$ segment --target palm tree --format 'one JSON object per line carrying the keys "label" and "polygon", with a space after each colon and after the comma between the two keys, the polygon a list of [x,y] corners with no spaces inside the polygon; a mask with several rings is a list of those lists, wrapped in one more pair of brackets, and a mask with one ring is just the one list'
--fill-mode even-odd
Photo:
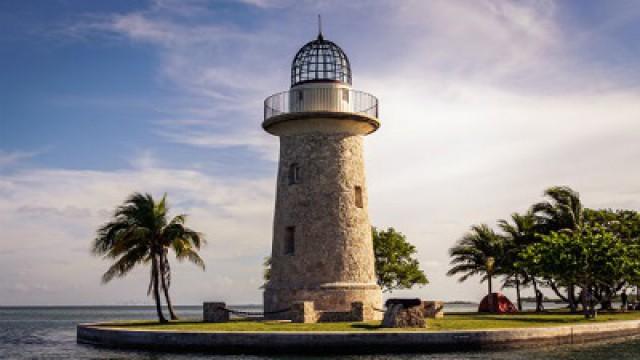
{"label": "palm tree", "polygon": [[447,273],[448,276],[462,274],[458,281],[462,282],[465,281],[470,277],[476,275],[482,275],[481,282],[488,281],[488,294],[492,294],[492,279],[499,271],[503,261],[504,243],[504,239],[486,224],[472,226],[471,231],[464,235],[449,251],[450,256],[453,258],[450,263],[452,267]]}
{"label": "palm tree", "polygon": [[162,311],[160,289],[164,292],[172,320],[177,318],[171,304],[168,290],[170,285],[170,269],[168,259],[168,249],[172,249],[179,260],[188,259],[204,269],[204,263],[196,252],[204,242],[200,234],[184,226],[186,216],[182,215],[175,216],[171,221],[167,221],[168,207],[166,201],[166,193],[161,201],[156,203],[151,195],[147,194],[133,193],[124,203],[116,209],[113,219],[102,226],[98,230],[92,246],[92,252],[97,255],[116,260],[102,276],[102,282],[106,283],[117,277],[123,277],[131,271],[137,264],[151,264],[151,273],[148,294],[152,294],[156,305],[157,314],[160,322],[167,322]]}
{"label": "palm tree", "polygon": [[[537,232],[541,234],[548,234],[553,231],[560,232],[572,232],[581,231],[584,225],[584,209],[580,199],[579,193],[567,186],[554,186],[545,190],[544,194],[549,200],[534,204],[530,209],[534,214],[536,221]],[[547,279],[548,284],[558,297],[567,301],[572,312],[575,312],[577,308],[577,303],[575,294],[576,288],[575,284],[558,284],[552,279]],[[564,285],[567,289],[567,295],[565,298],[560,292],[558,287]]]}
{"label": "palm tree", "polygon": [[534,215],[539,228],[538,231],[546,234],[552,231],[566,231],[571,232],[580,230],[583,226],[584,222],[584,210],[580,198],[579,193],[566,186],[554,186],[545,190],[544,195],[548,197],[549,201],[544,201],[533,205],[531,211]]}
{"label": "palm tree", "polygon": [[528,282],[533,282],[534,290],[537,294],[537,286],[535,278],[518,262],[520,253],[524,248],[537,241],[536,228],[536,220],[532,211],[525,214],[512,213],[511,218],[511,222],[503,219],[498,221],[498,225],[502,231],[506,234],[505,241],[505,260],[503,266],[503,271],[506,277],[503,287],[510,286],[515,286],[516,290],[518,311],[522,311],[522,304],[520,292],[521,284],[526,286]]}
{"label": "palm tree", "polygon": [[[189,228],[184,226],[186,219],[186,215],[182,214],[174,217],[161,231],[159,235],[163,250],[160,256],[160,263],[161,283],[172,321],[178,319],[175,313],[169,293],[169,289],[171,281],[171,272],[168,257],[169,249],[172,249],[179,261],[187,260],[205,270],[205,263],[197,253],[204,241],[200,234]],[[165,194],[159,205],[167,212],[166,199]]]}

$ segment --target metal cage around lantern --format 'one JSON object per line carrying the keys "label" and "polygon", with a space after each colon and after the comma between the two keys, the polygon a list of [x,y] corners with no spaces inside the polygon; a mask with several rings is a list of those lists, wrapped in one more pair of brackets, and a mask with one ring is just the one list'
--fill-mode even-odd
{"label": "metal cage around lantern", "polygon": [[322,81],[332,81],[339,82],[351,85],[352,79],[350,64],[348,58],[344,52],[339,46],[332,42],[324,39],[320,33],[317,39],[310,42],[303,46],[298,52],[294,58],[291,69],[291,86],[309,82]]}

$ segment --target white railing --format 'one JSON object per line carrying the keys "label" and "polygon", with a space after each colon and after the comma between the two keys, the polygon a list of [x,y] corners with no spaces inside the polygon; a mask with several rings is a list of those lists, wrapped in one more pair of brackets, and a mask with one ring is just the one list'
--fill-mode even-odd
{"label": "white railing", "polygon": [[294,89],[282,92],[272,95],[265,99],[264,104],[264,120],[283,114],[301,112],[346,112],[362,114],[376,118],[378,117],[378,99],[373,95],[360,91],[345,88],[330,87],[326,88],[314,88]]}

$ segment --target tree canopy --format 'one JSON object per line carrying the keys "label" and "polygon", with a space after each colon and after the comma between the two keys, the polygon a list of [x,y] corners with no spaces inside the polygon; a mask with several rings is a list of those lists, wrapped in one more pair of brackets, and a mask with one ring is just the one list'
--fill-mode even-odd
{"label": "tree canopy", "polygon": [[192,262],[204,270],[205,266],[204,262],[198,254],[198,250],[205,242],[201,234],[185,226],[186,214],[178,215],[169,220],[168,215],[169,208],[165,194],[160,201],[156,202],[150,194],[134,193],[128,197],[124,204],[118,207],[113,215],[113,219],[100,227],[92,245],[93,254],[115,261],[102,276],[102,282],[106,283],[117,277],[122,277],[126,275],[137,265],[151,265],[151,272],[150,281],[147,292],[153,295],[159,320],[163,322],[167,321],[162,313],[160,292],[163,291],[172,320],[177,318],[171,302],[169,291],[171,283],[171,272],[168,257],[169,250],[173,251],[179,261],[186,260]]}
{"label": "tree canopy", "polygon": [[373,227],[372,232],[375,261],[375,268],[378,285],[386,292],[390,292],[397,289],[408,289],[416,285],[424,285],[428,283],[428,279],[420,268],[418,260],[413,256],[417,253],[415,246],[409,243],[404,235],[391,227],[386,230],[380,230]]}
{"label": "tree canopy", "polygon": [[451,265],[448,275],[462,274],[461,281],[466,281],[470,276],[481,275],[481,281],[490,280],[495,275],[504,277],[503,286],[516,286],[520,309],[520,287],[532,284],[537,292],[538,285],[548,287],[573,310],[577,307],[579,298],[585,311],[592,310],[595,303],[600,303],[602,307],[610,307],[612,298],[627,286],[640,284],[640,249],[640,214],[633,210],[591,209],[583,207],[579,193],[566,186],[554,186],[543,191],[546,200],[533,204],[525,214],[514,213],[509,220],[498,220],[498,232],[487,225],[475,225],[450,249]]}
{"label": "tree canopy", "polygon": [[488,285],[488,294],[492,293],[492,279],[498,272],[502,268],[505,251],[505,240],[486,224],[481,225],[473,225],[470,231],[463,236],[449,251],[452,266],[447,275],[451,276],[456,275],[462,275],[459,279],[460,282],[466,281],[470,276],[480,275],[482,282],[487,281]]}
{"label": "tree canopy", "polygon": [[597,224],[596,226],[586,226],[582,229],[571,233],[563,232],[553,232],[542,236],[540,241],[529,246],[523,250],[520,256],[522,261],[538,275],[553,279],[566,284],[575,284],[582,289],[581,300],[585,311],[592,311],[594,305],[593,292],[595,287],[606,287],[619,282],[635,282],[640,274],[640,246],[636,244],[626,244],[614,233]]}

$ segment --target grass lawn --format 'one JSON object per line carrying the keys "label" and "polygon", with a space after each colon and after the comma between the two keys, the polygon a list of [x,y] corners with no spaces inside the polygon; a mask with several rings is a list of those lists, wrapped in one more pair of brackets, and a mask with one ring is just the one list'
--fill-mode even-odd
{"label": "grass lawn", "polygon": [[[572,314],[557,311],[540,314],[528,313],[505,315],[479,314],[475,313],[445,315],[444,319],[429,319],[427,331],[458,330],[472,330],[507,328],[547,327],[596,322],[628,320],[640,320],[640,312],[631,312],[621,313],[617,312],[605,313],[599,313],[596,320],[586,320],[582,314]],[[212,331],[388,331],[394,329],[383,329],[379,327],[380,322],[352,323],[348,322],[305,324],[287,323],[264,321],[233,320],[226,323],[205,323],[198,321],[182,320],[164,324],[148,321],[131,321],[108,324],[113,327],[135,330],[154,330],[197,331],[201,332]],[[425,331],[422,329],[405,329],[409,331]]]}

